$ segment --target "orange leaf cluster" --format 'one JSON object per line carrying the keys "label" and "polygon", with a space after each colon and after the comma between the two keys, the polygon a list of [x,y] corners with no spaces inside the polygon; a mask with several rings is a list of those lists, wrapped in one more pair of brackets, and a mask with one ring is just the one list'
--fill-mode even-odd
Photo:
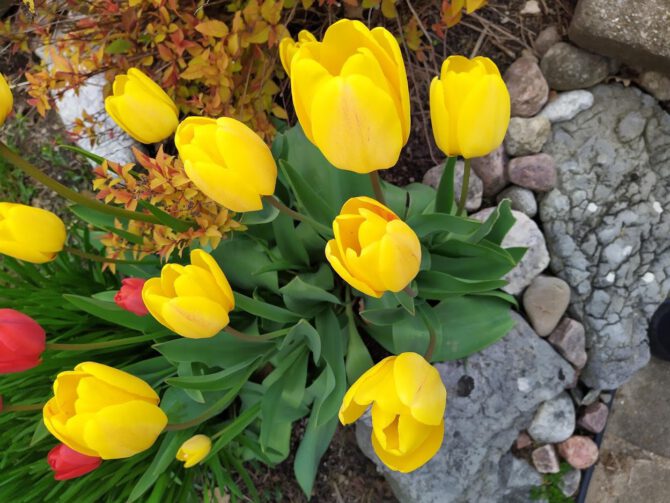
{"label": "orange leaf cluster", "polygon": [[97,197],[107,203],[122,204],[127,210],[138,211],[142,200],[176,218],[198,224],[184,232],[175,231],[168,226],[132,220],[125,225],[117,220],[114,225],[117,230],[106,234],[101,241],[105,245],[107,258],[140,258],[155,253],[165,260],[176,250],[179,254],[194,241],[198,240],[201,246],[210,246],[214,249],[230,232],[245,230],[244,226],[235,219],[235,213],[221,207],[198,190],[187,177],[181,161],[173,156],[165,154],[162,146],[154,159],[134,148],[134,152],[140,168],[133,164],[122,165],[106,161],[94,170],[93,188],[97,193]]}

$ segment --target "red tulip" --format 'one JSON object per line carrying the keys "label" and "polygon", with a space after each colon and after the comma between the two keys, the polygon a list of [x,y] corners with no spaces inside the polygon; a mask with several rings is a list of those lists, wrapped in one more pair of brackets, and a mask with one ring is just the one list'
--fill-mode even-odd
{"label": "red tulip", "polygon": [[102,462],[101,458],[82,454],[74,450],[63,444],[59,444],[48,453],[47,460],[51,468],[54,472],[54,478],[59,481],[73,479],[86,474],[98,468]]}
{"label": "red tulip", "polygon": [[38,365],[41,361],[40,357],[45,348],[46,340],[45,331],[35,320],[24,314],[12,309],[0,309],[0,374],[24,371]]}
{"label": "red tulip", "polygon": [[118,306],[139,316],[146,316],[149,312],[145,306],[142,297],[142,289],[146,280],[141,278],[126,278],[122,280],[122,287],[115,296],[114,300]]}

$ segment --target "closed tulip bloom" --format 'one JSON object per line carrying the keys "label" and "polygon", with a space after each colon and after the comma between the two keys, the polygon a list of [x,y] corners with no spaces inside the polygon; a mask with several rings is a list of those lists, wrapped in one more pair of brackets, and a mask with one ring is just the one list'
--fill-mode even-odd
{"label": "closed tulip bloom", "polygon": [[289,37],[286,37],[281,40],[279,47],[279,51],[280,59],[285,70],[290,78],[290,62],[295,54],[296,54],[301,45],[310,42],[317,42],[317,41],[313,34],[306,30],[301,30],[299,33],[297,42]]}
{"label": "closed tulip bloom", "polygon": [[113,95],[105,98],[105,107],[107,112],[112,118],[126,133],[139,142],[147,144],[162,141],[171,135],[178,126],[178,107],[162,88],[137,68],[132,68],[124,75],[116,75],[113,85]]}
{"label": "closed tulip bloom", "polygon": [[122,281],[122,286],[115,296],[114,301],[118,306],[139,316],[144,316],[149,313],[142,298],[142,290],[146,280],[139,278],[124,278]]}
{"label": "closed tulip bloom", "polygon": [[41,363],[41,355],[45,349],[46,337],[44,329],[32,318],[18,311],[11,309],[0,309],[0,374],[19,372],[33,368]]}
{"label": "closed tulip bloom", "polygon": [[49,211],[20,204],[5,202],[0,202],[0,253],[25,261],[38,264],[48,262],[54,259],[63,248],[66,238],[66,232],[65,225],[59,217]]}
{"label": "closed tulip bloom", "polygon": [[80,477],[95,470],[101,465],[102,459],[96,456],[90,456],[82,454],[70,448],[64,444],[59,444],[50,451],[47,456],[47,461],[54,473],[55,480],[61,481],[68,480]]}
{"label": "closed tulip bloom", "polygon": [[375,200],[367,197],[357,197],[347,200],[333,223],[334,238],[327,243],[325,251],[326,257],[337,273],[349,284],[365,294],[379,298],[387,291],[396,292],[403,290],[418,274],[421,261],[421,247],[418,237],[411,228],[389,209]]}
{"label": "closed tulip bloom", "polygon": [[163,267],[160,278],[152,278],[145,283],[142,293],[144,304],[155,319],[168,328],[181,336],[189,338],[207,338],[215,335],[229,324],[229,312],[234,309],[235,304],[232,290],[223,272],[211,255],[202,250],[193,250],[190,255],[191,264],[186,266],[175,264],[168,264]]}
{"label": "closed tulip bloom", "polygon": [[175,137],[176,146],[188,177],[204,194],[223,206],[233,211],[240,212],[255,211],[263,208],[261,196],[274,194],[277,175],[277,168],[270,149],[256,133],[243,123],[233,118],[223,117],[217,119],[201,117],[188,117],[179,125]]}
{"label": "closed tulip bloom", "polygon": [[430,109],[433,132],[438,147],[448,156],[460,155],[466,158],[471,158],[485,156],[500,146],[504,138],[510,119],[510,96],[498,69],[490,59],[483,57],[477,57],[471,60],[461,56],[451,56],[445,60],[442,66],[440,78],[434,77],[430,89]]}
{"label": "closed tulip bloom", "polygon": [[407,142],[410,132],[410,109],[408,85],[404,63],[397,41],[389,31],[380,27],[369,30],[362,22],[343,19],[328,28],[321,42],[310,40],[307,35],[301,35],[296,46],[292,41],[280,43],[280,55],[284,66],[291,79],[293,101],[299,121],[307,137],[336,168],[360,173],[365,173],[392,167],[397,162],[401,149]]}
{"label": "closed tulip bloom", "polygon": [[185,441],[180,447],[176,456],[176,460],[184,462],[184,467],[189,468],[194,466],[204,459],[210,452],[212,443],[209,437],[205,435],[200,434],[192,437]]}
{"label": "closed tulip bloom", "polygon": [[46,403],[43,410],[43,416],[46,427],[58,440],[79,453],[104,459],[117,459],[130,457],[151,447],[167,424],[167,416],[159,407],[159,396],[145,381],[123,371],[98,363],[87,362],[77,365],[73,371],[59,373],[53,386],[55,396]]}
{"label": "closed tulip bloom", "polygon": [[11,113],[13,106],[13,96],[10,88],[4,76],[0,73],[0,126],[4,123],[7,117]]}
{"label": "closed tulip bloom", "polygon": [[438,371],[421,356],[415,353],[408,352],[386,358],[368,370],[352,385],[345,395],[339,414],[340,423],[347,425],[354,422],[371,406],[373,432],[371,438],[373,447],[380,460],[393,470],[406,473],[415,470],[431,459],[440,448],[444,433],[444,415],[447,393]]}

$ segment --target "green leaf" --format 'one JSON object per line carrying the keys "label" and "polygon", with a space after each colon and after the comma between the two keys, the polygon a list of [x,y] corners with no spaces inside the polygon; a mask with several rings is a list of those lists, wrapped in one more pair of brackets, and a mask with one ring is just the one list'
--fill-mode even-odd
{"label": "green leaf", "polygon": [[126,53],[133,47],[133,43],[126,39],[116,39],[105,46],[104,52],[107,54],[122,54]]}
{"label": "green leaf", "polygon": [[166,379],[166,383],[172,386],[190,390],[211,391],[218,391],[231,388],[233,384],[235,376],[256,363],[260,356],[256,356],[255,358],[235,364],[221,371],[209,374],[173,377]]}
{"label": "green leaf", "polygon": [[234,292],[236,308],[244,311],[250,314],[281,323],[294,323],[300,320],[300,316],[284,308],[249,297],[238,292]]}
{"label": "green leaf", "polygon": [[437,191],[435,207],[436,211],[440,213],[451,213],[455,208],[454,183],[455,168],[457,159],[457,156],[446,158],[445,167]]}
{"label": "green leaf", "polygon": [[415,216],[424,213],[431,212],[435,212],[435,205],[437,195],[435,189],[422,183],[412,183],[404,187],[409,197],[406,215],[406,219],[410,219]]}
{"label": "green leaf", "polygon": [[361,318],[370,323],[381,326],[391,326],[411,316],[404,308],[378,308],[374,309],[363,310],[360,314]]}
{"label": "green leaf", "polygon": [[345,367],[348,383],[351,385],[366,371],[373,366],[373,361],[354,323],[348,321],[347,325],[348,333],[347,353],[346,354]]}
{"label": "green leaf", "polygon": [[460,217],[443,213],[431,213],[427,214],[417,215],[408,220],[408,224],[415,232],[419,238],[423,238],[433,233],[440,232],[447,232],[462,235],[470,235],[476,232],[482,226],[481,222],[476,221],[465,217]]}
{"label": "green leaf", "polygon": [[512,227],[516,220],[511,211],[511,204],[509,199],[504,199],[498,206],[489,216],[477,232],[468,238],[468,242],[478,243],[485,238],[492,243],[500,245],[503,239]]}
{"label": "green leaf", "polygon": [[268,202],[267,198],[262,198],[263,209],[251,212],[245,212],[240,219],[240,223],[249,226],[258,225],[273,222],[277,217],[280,214],[278,209],[273,205]]}
{"label": "green leaf", "polygon": [[344,349],[342,343],[343,338],[341,329],[337,318],[330,308],[318,314],[316,318],[316,329],[322,341],[322,355],[325,362],[332,372],[334,379],[334,385],[333,390],[329,391],[322,404],[316,417],[317,426],[320,426],[327,422],[338,413],[346,388],[346,372],[344,362]]}
{"label": "green leaf", "polygon": [[483,252],[481,256],[475,257],[464,257],[456,258],[435,254],[431,256],[432,269],[434,271],[448,274],[452,276],[472,281],[498,280],[514,268],[516,264],[510,257],[502,254],[494,253],[482,247]]}
{"label": "green leaf", "polygon": [[128,499],[129,503],[138,500],[155,482],[159,476],[163,474],[174,459],[180,446],[192,433],[193,428],[188,430],[167,432],[164,437],[158,450],[151,464],[147,467],[142,476],[133,489]]}
{"label": "green leaf", "polygon": [[419,273],[417,279],[417,283],[419,287],[419,295],[425,299],[440,300],[450,297],[485,291],[498,289],[506,285],[508,281],[502,280],[488,280],[478,281],[461,279],[441,272],[433,271],[424,271]]}
{"label": "green leaf", "polygon": [[314,315],[323,308],[323,303],[328,303],[340,305],[341,301],[333,294],[313,284],[306,282],[299,276],[295,276],[289,283],[280,289],[286,305],[289,310],[299,313],[306,317],[310,317]]}
{"label": "green leaf", "polygon": [[92,298],[105,302],[114,302],[114,299],[118,292],[118,290],[108,290],[110,291],[105,291],[97,293],[92,295]]}
{"label": "green leaf", "polygon": [[280,350],[289,347],[293,344],[302,342],[304,341],[312,352],[314,363],[317,364],[321,356],[321,340],[318,333],[307,320],[300,320],[297,324],[293,326],[280,345]]}
{"label": "green leaf", "polygon": [[149,315],[145,316],[138,316],[117,306],[114,302],[108,302],[93,298],[67,294],[62,295],[69,302],[81,310],[106,321],[134,330],[146,333],[160,329],[162,326]]}
{"label": "green leaf", "polygon": [[243,234],[236,234],[230,239],[222,241],[212,255],[217,261],[235,291],[245,290],[250,292],[257,288],[265,288],[276,293],[278,289],[278,279],[275,271],[261,273],[257,271],[273,263],[267,253],[260,244]]}
{"label": "green leaf", "polygon": [[299,171],[286,161],[280,159],[279,163],[280,167],[285,174],[298,201],[299,206],[307,213],[318,221],[323,222],[332,221],[337,213],[334,209],[330,207],[318,193],[315,187],[308,182]]}
{"label": "green leaf", "polygon": [[[394,292],[393,296],[397,301],[410,315],[415,316],[415,307],[414,298],[404,291]],[[407,287],[412,288],[412,283]]]}
{"label": "green leaf", "polygon": [[68,150],[77,153],[99,165],[101,165],[105,160],[104,158],[93,153],[80,147],[75,145],[63,144],[59,144],[57,148]]}
{"label": "green leaf", "polygon": [[296,239],[296,230],[294,224],[293,219],[287,215],[282,213],[272,222],[272,226],[277,245],[284,259],[293,263],[309,265],[309,256],[306,249],[303,245],[300,239]]}
{"label": "green leaf", "polygon": [[207,462],[216,455],[222,449],[245,430],[259,415],[261,407],[261,403],[256,403],[227,424],[226,426],[217,433],[218,437],[213,444],[210,452],[203,462]]}
{"label": "green leaf", "polygon": [[510,306],[507,301],[493,297],[475,296],[454,297],[441,302],[433,308],[435,315],[440,319],[445,321],[442,326],[442,336],[436,346],[433,356],[433,361],[454,360],[462,358],[475,353],[494,343],[506,335],[515,323],[510,314]]}

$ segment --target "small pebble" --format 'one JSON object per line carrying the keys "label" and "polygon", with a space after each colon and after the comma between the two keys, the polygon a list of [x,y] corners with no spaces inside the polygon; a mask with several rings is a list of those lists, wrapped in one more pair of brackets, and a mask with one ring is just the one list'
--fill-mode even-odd
{"label": "small pebble", "polygon": [[558,473],[560,470],[559,462],[553,445],[548,444],[534,450],[531,455],[534,467],[541,473]]}
{"label": "small pebble", "polygon": [[550,334],[557,326],[563,315],[567,309],[570,299],[570,287],[565,281],[559,278],[546,276],[537,276],[523,294],[523,306],[530,321],[537,334],[544,337]]}
{"label": "small pebble", "polygon": [[608,406],[601,402],[597,401],[589,405],[582,412],[578,421],[578,426],[592,433],[596,434],[602,432],[606,425],[609,412]]}
{"label": "small pebble", "polygon": [[559,487],[564,496],[569,497],[575,495],[580,486],[581,480],[581,470],[573,469],[563,475],[559,484]]}
{"label": "small pebble", "polygon": [[655,280],[655,276],[653,273],[649,272],[648,272],[644,274],[642,278],[643,281],[648,284],[653,282]]}
{"label": "small pebble", "polygon": [[616,278],[616,274],[613,272],[611,272],[607,274],[606,278],[605,278],[607,282],[611,283],[615,283],[614,282]]}
{"label": "small pebble", "polygon": [[659,201],[654,201],[652,205],[653,210],[659,214],[663,212],[663,209]]}
{"label": "small pebble", "polygon": [[598,210],[598,206],[594,203],[593,202],[589,203],[587,207],[587,211],[594,213]]}
{"label": "small pebble", "polygon": [[594,441],[588,437],[579,435],[575,435],[565,441],[558,444],[558,454],[564,459],[573,467],[580,470],[586,469],[595,464],[598,458],[598,448]]}

